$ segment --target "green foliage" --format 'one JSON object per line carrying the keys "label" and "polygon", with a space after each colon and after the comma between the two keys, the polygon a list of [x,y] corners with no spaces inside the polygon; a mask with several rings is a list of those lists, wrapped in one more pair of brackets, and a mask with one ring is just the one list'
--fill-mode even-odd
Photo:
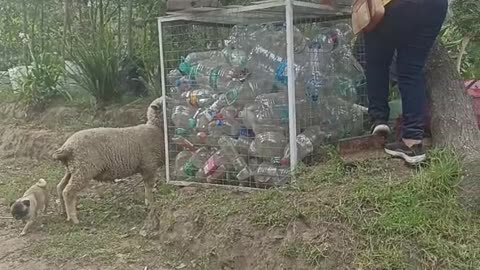
{"label": "green foliage", "polygon": [[101,29],[93,36],[97,37],[92,40],[79,37],[74,37],[75,46],[71,46],[72,48],[70,56],[73,63],[79,67],[79,73],[74,70],[67,70],[67,75],[79,86],[91,94],[96,99],[97,105],[102,106],[110,102],[118,100],[121,96],[119,89],[120,75],[120,67],[121,56],[117,47],[115,44],[113,34],[106,29]]}
{"label": "green foliage", "polygon": [[458,31],[465,36],[471,36],[475,38],[480,38],[480,22],[479,18],[480,6],[480,2],[476,0],[454,0],[451,6],[451,9],[453,13],[451,18],[453,23],[457,26]]}
{"label": "green foliage", "polygon": [[63,97],[67,99],[71,99],[69,93],[61,88],[59,84],[60,78],[62,74],[62,66],[57,55],[46,53],[42,53],[32,59],[34,59],[32,68],[22,77],[22,86],[19,92],[19,99],[27,105],[37,108],[43,108],[56,98]]}

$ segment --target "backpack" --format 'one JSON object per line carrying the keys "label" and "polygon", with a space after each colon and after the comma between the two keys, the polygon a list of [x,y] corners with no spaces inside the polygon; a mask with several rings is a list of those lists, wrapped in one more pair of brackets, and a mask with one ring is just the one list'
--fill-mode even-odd
{"label": "backpack", "polygon": [[385,9],[382,0],[354,0],[352,7],[352,21],[353,31],[355,35],[362,31],[364,32],[368,32],[374,29],[381,21],[385,13]]}

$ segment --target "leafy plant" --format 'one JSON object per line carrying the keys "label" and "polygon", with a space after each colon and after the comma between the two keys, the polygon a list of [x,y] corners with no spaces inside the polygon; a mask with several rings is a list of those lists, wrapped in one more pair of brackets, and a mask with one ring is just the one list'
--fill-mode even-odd
{"label": "leafy plant", "polygon": [[23,33],[23,41],[29,50],[30,56],[33,61],[31,70],[27,68],[27,72],[21,77],[21,88],[19,92],[19,99],[27,105],[38,109],[42,109],[54,99],[62,96],[67,99],[72,99],[68,92],[59,86],[60,78],[62,74],[62,67],[61,62],[58,56],[54,54],[46,52],[43,52],[37,55],[34,54],[32,48],[29,38]]}
{"label": "leafy plant", "polygon": [[461,71],[462,64],[462,60],[464,56],[467,52],[468,47],[472,41],[478,41],[480,38],[480,21],[478,16],[480,8],[480,2],[476,0],[457,0],[452,2],[452,11],[453,15],[451,18],[452,22],[456,29],[462,36],[460,44],[459,54],[457,60],[457,67],[458,71]]}
{"label": "leafy plant", "polygon": [[72,50],[70,56],[73,63],[78,67],[78,71],[70,69],[66,70],[67,74],[76,84],[88,92],[96,99],[97,105],[101,107],[108,103],[118,100],[122,94],[119,87],[120,81],[120,64],[121,56],[119,50],[115,44],[113,34],[107,29],[101,29],[96,31],[94,40],[90,40],[78,37],[74,37],[75,46],[71,46]]}

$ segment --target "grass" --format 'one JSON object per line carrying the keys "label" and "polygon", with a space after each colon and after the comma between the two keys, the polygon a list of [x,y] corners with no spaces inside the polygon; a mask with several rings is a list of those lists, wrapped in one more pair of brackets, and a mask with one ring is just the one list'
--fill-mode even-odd
{"label": "grass", "polygon": [[[163,257],[179,265],[188,258],[196,261],[195,269],[211,269],[218,258],[208,255],[213,251],[224,250],[233,240],[231,232],[239,229],[245,233],[260,232],[264,235],[286,234],[298,222],[306,225],[290,239],[283,240],[278,256],[307,263],[311,269],[324,268],[328,261],[337,256],[356,269],[480,269],[480,218],[465,210],[458,202],[458,185],[461,174],[461,165],[457,157],[447,150],[433,150],[425,166],[408,171],[401,165],[385,160],[369,161],[352,167],[346,167],[334,157],[326,164],[304,169],[298,174],[296,184],[284,189],[270,190],[248,194],[237,194],[224,191],[199,189],[186,194],[169,185],[162,185],[157,192],[157,201],[168,229],[161,229],[163,234],[180,225],[177,217],[171,213],[180,211],[202,230],[194,231],[199,237],[209,232],[219,236],[216,242],[206,246],[204,252],[186,256],[185,246],[190,246],[191,237],[175,239],[182,245],[162,247]],[[35,255],[61,261],[82,259],[109,263],[113,260],[138,261],[156,250],[159,243],[139,236],[138,231],[146,215],[143,205],[143,193],[140,188],[132,195],[124,195],[125,191],[117,184],[99,199],[89,196],[80,199],[80,226],[72,226],[64,221],[63,217],[53,216],[45,224],[41,234],[47,235],[42,241],[34,242],[32,248]],[[8,184],[0,186],[0,196],[12,199],[32,182],[19,171],[11,173]],[[33,167],[30,175],[43,175],[49,179],[60,179],[62,172],[47,164]],[[326,224],[337,224],[333,234],[329,230],[319,233]],[[319,235],[312,237],[304,237],[305,233]]]}

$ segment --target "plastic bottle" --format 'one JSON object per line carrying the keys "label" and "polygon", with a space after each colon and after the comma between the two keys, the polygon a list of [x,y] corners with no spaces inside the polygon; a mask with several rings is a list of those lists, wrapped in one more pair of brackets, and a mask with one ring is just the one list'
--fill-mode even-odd
{"label": "plastic bottle", "polygon": [[285,185],[289,181],[290,169],[285,166],[281,166],[266,162],[260,164],[257,169],[255,175],[255,183],[257,188],[262,188],[279,187]]}
{"label": "plastic bottle", "polygon": [[211,175],[207,176],[206,181],[207,183],[214,184],[222,184],[224,181],[226,177],[227,168],[223,165],[222,165],[217,168],[216,169]]}
{"label": "plastic bottle", "polygon": [[206,147],[201,147],[193,153],[190,158],[186,161],[185,162],[182,168],[183,172],[188,176],[192,177],[197,175],[199,171],[208,159],[210,156],[210,154]]}
{"label": "plastic bottle", "polygon": [[[298,160],[302,160],[309,155],[313,153],[315,145],[324,143],[328,136],[325,132],[323,132],[321,126],[312,126],[307,128],[304,132],[296,136],[297,152],[297,156]],[[284,155],[280,163],[286,165],[290,163],[290,145],[288,144],[285,148]]]}
{"label": "plastic bottle", "polygon": [[167,74],[167,78],[168,86],[176,86],[176,82],[183,76],[181,72],[177,69],[173,69]]}
{"label": "plastic bottle", "polygon": [[242,69],[245,68],[248,61],[248,56],[246,52],[245,51],[238,48],[228,48],[224,50],[226,52],[224,53],[228,64],[233,67],[238,69],[238,68]]}
{"label": "plastic bottle", "polygon": [[309,59],[307,64],[303,75],[304,85],[304,89],[306,98],[312,102],[317,102],[321,95],[325,92],[332,87],[332,81],[330,78],[332,77],[333,69],[331,54],[330,52],[325,52],[322,44],[318,41],[313,41],[315,42],[310,43],[308,51]]}
{"label": "plastic bottle", "polygon": [[204,61],[206,62],[201,62],[191,68],[190,74],[190,78],[195,80],[198,85],[208,86],[217,91],[224,91],[229,82],[233,80],[243,80],[248,74],[246,69],[230,67],[221,64],[208,61]]}
{"label": "plastic bottle", "polygon": [[230,83],[227,87],[227,91],[225,94],[227,105],[232,105],[238,108],[242,108],[246,105],[255,102],[255,97],[261,93],[259,86],[254,82],[248,80],[243,83],[236,81]]}
{"label": "plastic bottle", "polygon": [[[249,71],[252,73],[259,72],[263,72],[269,75],[273,81],[273,79],[285,85],[286,85],[288,80],[287,73],[287,59],[279,55],[264,47],[258,45],[253,48],[251,55],[250,60],[247,66]],[[299,76],[303,71],[304,67],[298,64],[294,64],[294,69],[295,77],[299,77]],[[297,63],[304,62],[298,59]]]}
{"label": "plastic bottle", "polygon": [[183,136],[180,135],[176,135],[172,138],[172,142],[183,149],[191,151],[195,151],[196,149],[194,144],[189,140]]}
{"label": "plastic bottle", "polygon": [[245,127],[252,130],[257,121],[256,118],[256,112],[258,107],[257,104],[248,104],[250,105],[246,105],[243,109],[239,111],[238,118],[241,119],[242,123]]}
{"label": "plastic bottle", "polygon": [[192,156],[192,153],[193,152],[184,150],[178,153],[175,159],[175,176],[177,181],[180,181],[185,179],[189,177],[188,176],[187,173],[186,175],[183,169],[185,164]]}
{"label": "plastic bottle", "polygon": [[256,122],[253,128],[256,134],[261,132],[258,132],[258,125],[265,125],[284,126],[284,127],[288,126],[289,113],[288,106],[288,98],[285,92],[279,92],[277,93],[265,94],[257,96],[255,100],[256,106]]}
{"label": "plastic bottle", "polygon": [[221,118],[226,119],[236,120],[238,116],[238,112],[237,108],[236,108],[232,106],[226,106],[221,109],[219,114]]}
{"label": "plastic bottle", "polygon": [[255,139],[252,143],[254,143],[254,146],[251,145],[252,154],[263,159],[276,162],[279,162],[283,155],[284,150],[287,140],[283,133],[277,132],[267,131],[269,132],[257,133]]}
{"label": "plastic bottle", "polygon": [[198,63],[202,61],[207,60],[214,62],[225,62],[225,51],[204,51],[200,52],[193,52],[189,54],[184,58],[182,60],[183,63],[187,63],[192,65]]}
{"label": "plastic bottle", "polygon": [[214,174],[217,169],[221,166],[225,164],[225,156],[223,152],[222,151],[224,150],[219,150],[209,157],[205,163],[202,169],[203,169],[203,174],[207,176]]}
{"label": "plastic bottle", "polygon": [[216,136],[218,137],[222,135],[226,135],[231,137],[236,138],[239,136],[240,130],[241,127],[239,122],[233,119],[227,119],[229,118],[225,119],[218,119],[213,121],[209,123],[208,127],[208,131],[211,136]]}
{"label": "plastic bottle", "polygon": [[245,161],[239,154],[230,138],[223,136],[221,136],[218,141],[218,143],[228,161],[230,161],[233,166],[238,173],[236,176],[241,183],[253,175],[253,174],[248,165]]}
{"label": "plastic bottle", "polygon": [[182,95],[185,99],[188,104],[196,108],[201,107],[206,107],[210,105],[216,101],[218,97],[213,91],[207,88],[201,88],[203,89],[198,89],[186,92]]}
{"label": "plastic bottle", "polygon": [[174,108],[171,118],[173,123],[177,129],[186,129],[186,130],[194,128],[196,126],[196,122],[194,118],[193,119],[194,112],[195,111],[190,108],[186,106],[180,105]]}

